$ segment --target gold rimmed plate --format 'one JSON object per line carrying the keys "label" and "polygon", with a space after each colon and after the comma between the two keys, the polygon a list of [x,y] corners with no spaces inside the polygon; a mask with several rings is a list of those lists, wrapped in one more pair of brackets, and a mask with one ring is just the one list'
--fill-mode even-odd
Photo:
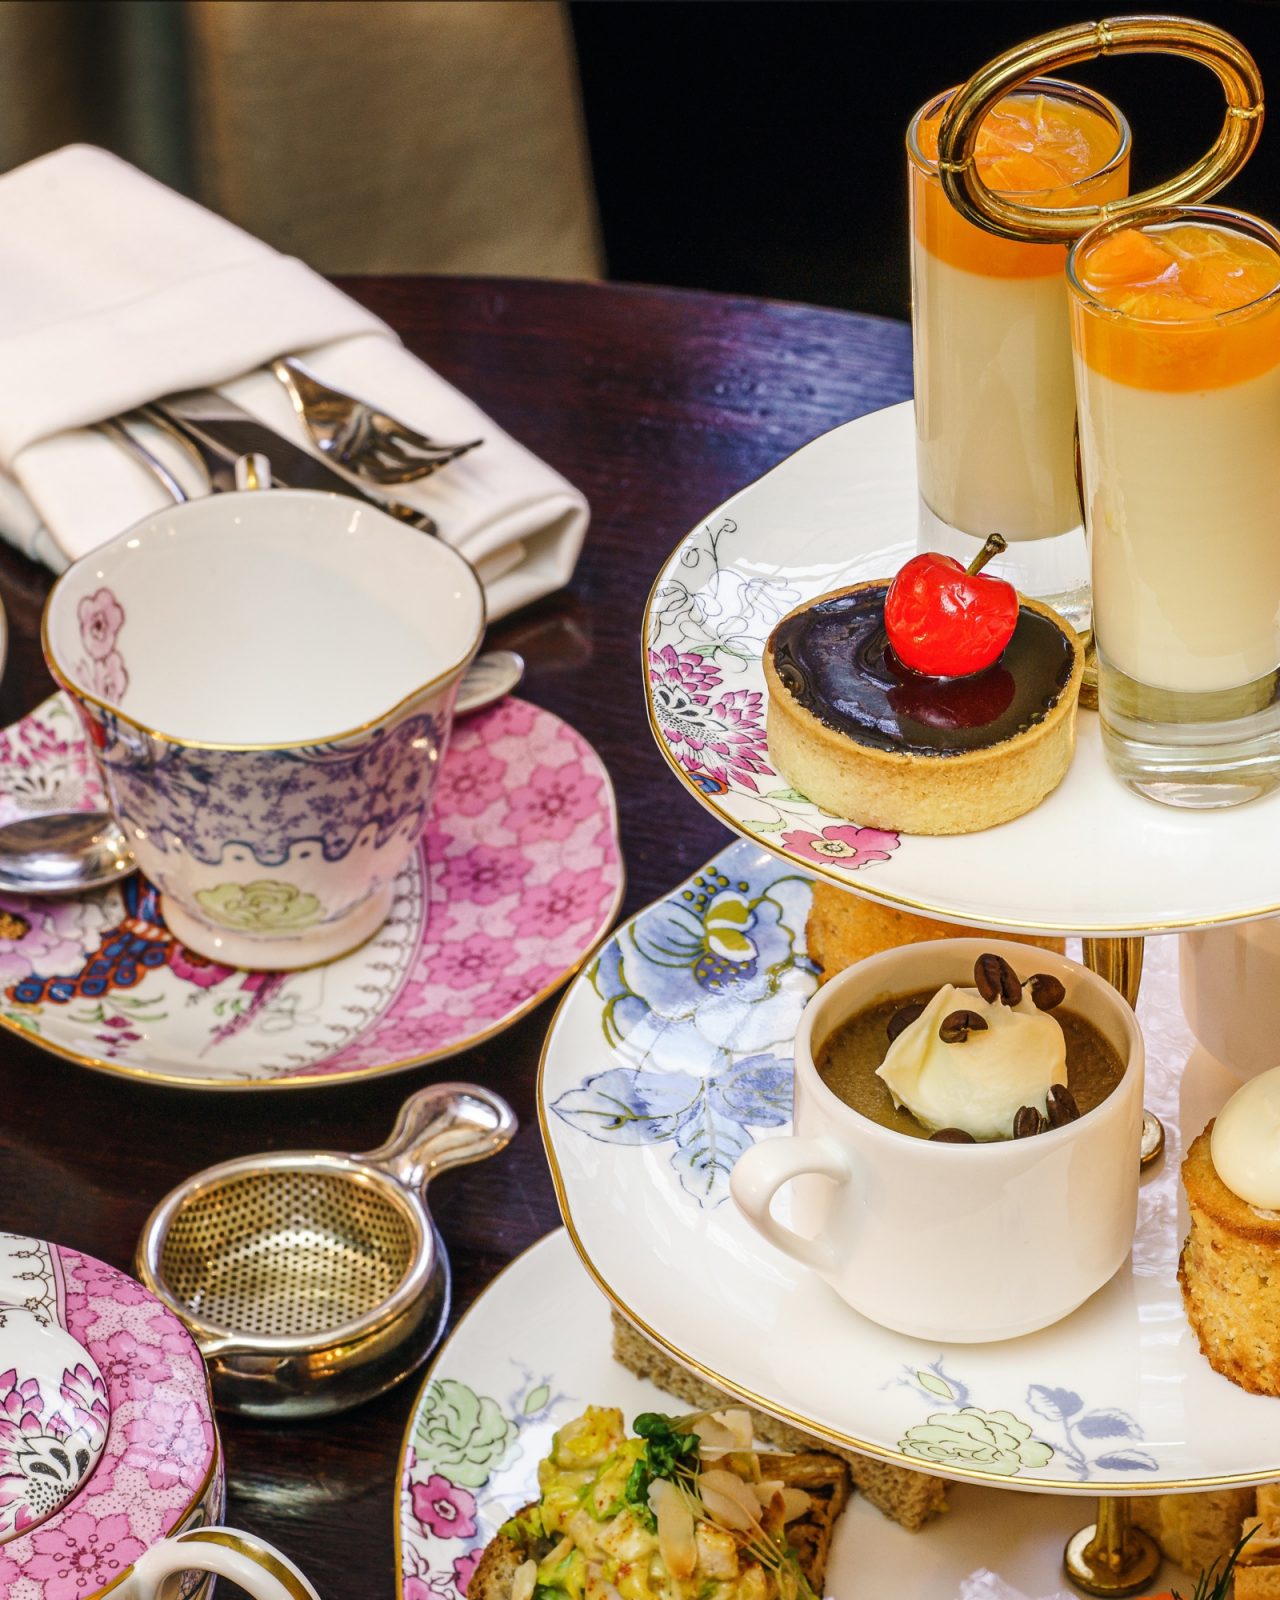
{"label": "gold rimmed plate", "polygon": [[[54,900],[0,893],[0,1026],[83,1065],[150,1082],[205,1089],[287,1089],[346,1082],[447,1058],[513,1025],[573,973],[616,916],[624,886],[615,801],[608,774],[590,745],[562,720],[522,700],[510,698],[456,726],[424,844],[399,876],[389,920],[365,946],[325,965],[290,973],[254,972],[220,965],[188,951],[163,925],[155,892],[140,875],[108,889]],[[59,693],[0,735],[0,823],[47,810],[100,808],[104,804],[92,756],[70,700]]]}
{"label": "gold rimmed plate", "polygon": [[891,576],[916,550],[918,513],[912,407],[908,402],[856,420],[819,437],[709,515],[681,541],[658,575],[646,606],[644,684],[651,730],[678,781],[729,828],[799,868],[903,909],[987,928],[1104,935],[1161,932],[1280,913],[1280,862],[1272,843],[1280,818],[1280,794],[1221,812],[1166,809],[1127,790],[1106,766],[1095,712],[1080,712],[1075,756],[1063,784],[1031,812],[999,827],[955,838],[906,835],[830,815],[792,790],[772,761],[765,729],[766,694],[761,652],[774,625],[784,613],[835,588]]}
{"label": "gold rimmed plate", "polygon": [[[1147,1046],[1146,1103],[1165,1123],[1169,1148],[1143,1175],[1132,1255],[1110,1282],[1068,1318],[1033,1335],[989,1344],[941,1344],[894,1334],[854,1312],[821,1280],[759,1239],[729,1200],[728,1176],[742,1149],[790,1129],[794,1029],[817,980],[804,943],[812,880],[763,850],[741,841],[614,933],[566,993],[548,1035],[539,1081],[539,1115],[562,1212],[583,1263],[620,1310],[671,1355],[723,1389],[817,1434],[901,1466],[1006,1488],[1116,1495],[1253,1483],[1280,1474],[1274,1401],[1243,1392],[1211,1370],[1184,1315],[1175,1272],[1187,1219],[1178,1176],[1182,1152],[1237,1084],[1194,1043],[1177,1002],[1176,941],[1151,940],[1138,1011]],[[1024,1243],[1009,1252],[1008,1272],[1022,1272]],[[906,1240],[900,1270],[915,1270]],[[785,1191],[776,1209],[787,1222]]]}

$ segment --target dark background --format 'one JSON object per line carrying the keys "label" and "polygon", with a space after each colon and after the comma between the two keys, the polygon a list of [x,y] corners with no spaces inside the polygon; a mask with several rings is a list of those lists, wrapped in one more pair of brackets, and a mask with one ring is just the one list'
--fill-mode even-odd
{"label": "dark background", "polygon": [[[757,0],[574,0],[571,11],[610,278],[618,280],[745,293],[905,317],[909,315],[904,134],[918,106],[1023,38],[1126,9],[1022,0]],[[1086,63],[1065,73],[1117,102],[1134,129],[1133,187],[1179,172],[1209,146],[1221,125],[1223,98],[1215,75],[1188,62],[1154,55]],[[1280,8],[1270,0],[1190,4],[1185,13],[1233,31],[1255,55],[1269,91],[1280,95]],[[1280,116],[1278,112],[1246,169],[1219,199],[1280,221]]]}

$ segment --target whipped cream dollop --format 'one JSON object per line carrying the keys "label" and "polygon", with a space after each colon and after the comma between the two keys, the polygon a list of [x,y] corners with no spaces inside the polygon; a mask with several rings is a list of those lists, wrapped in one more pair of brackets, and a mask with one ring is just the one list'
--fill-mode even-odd
{"label": "whipped cream dollop", "polygon": [[[1032,1106],[1045,1115],[1048,1092],[1053,1085],[1067,1083],[1065,1035],[1056,1018],[1035,1006],[1027,988],[1015,1008],[998,1001],[989,1004],[976,989],[944,985],[929,1002],[920,1016],[897,1036],[877,1072],[890,1090],[896,1105],[903,1106],[927,1129],[960,1128],[980,1141],[1011,1137],[1014,1117],[1022,1106]],[[939,1034],[943,1019],[957,1011],[973,1011],[987,1023],[986,1029],[971,1031],[963,1042],[944,1043]]]}
{"label": "whipped cream dollop", "polygon": [[1243,1201],[1263,1210],[1280,1211],[1280,1067],[1275,1067],[1249,1080],[1233,1094],[1215,1120],[1210,1138],[1210,1151],[1214,1167],[1224,1184]]}

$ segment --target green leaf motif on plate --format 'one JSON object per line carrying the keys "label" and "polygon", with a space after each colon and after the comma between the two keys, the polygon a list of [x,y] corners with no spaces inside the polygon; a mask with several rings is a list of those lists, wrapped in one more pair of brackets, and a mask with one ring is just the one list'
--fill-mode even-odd
{"label": "green leaf motif on plate", "polygon": [[483,1486],[514,1440],[518,1429],[504,1416],[498,1402],[489,1397],[483,1397],[459,1380],[448,1378],[432,1381],[413,1439],[418,1458],[440,1471],[451,1483],[474,1489]]}

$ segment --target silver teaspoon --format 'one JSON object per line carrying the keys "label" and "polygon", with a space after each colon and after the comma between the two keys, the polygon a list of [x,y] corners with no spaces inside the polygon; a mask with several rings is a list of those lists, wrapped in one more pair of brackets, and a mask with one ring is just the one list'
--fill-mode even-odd
{"label": "silver teaspoon", "polygon": [[[0,825],[0,890],[35,895],[75,894],[102,887],[129,875],[137,866],[120,824],[107,812],[57,811]],[[515,651],[493,651],[478,655],[463,677],[455,706],[455,717],[463,717],[484,709],[515,689],[524,674],[524,661]]]}
{"label": "silver teaspoon", "polygon": [[135,862],[122,828],[108,812],[62,811],[14,821],[0,827],[0,889],[34,895],[72,894],[102,887],[135,871]]}

